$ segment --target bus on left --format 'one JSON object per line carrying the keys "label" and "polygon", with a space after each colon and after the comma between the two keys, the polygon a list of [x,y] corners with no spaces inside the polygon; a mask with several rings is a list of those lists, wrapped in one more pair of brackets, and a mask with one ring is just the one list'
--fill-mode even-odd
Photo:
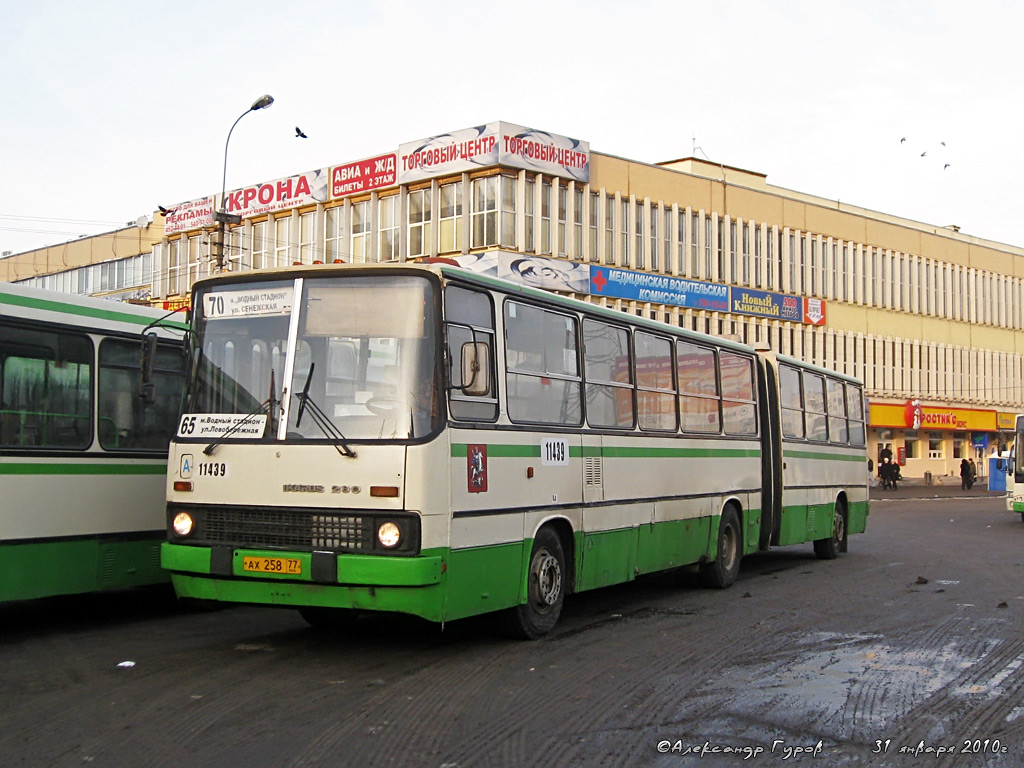
{"label": "bus on left", "polygon": [[[153,584],[169,580],[159,563],[159,546],[165,535],[164,488],[169,439],[176,426],[184,382],[183,323],[167,313],[151,308],[0,283],[0,473],[3,492],[0,501],[0,602]],[[150,397],[143,397],[141,363],[144,331],[156,344]]]}

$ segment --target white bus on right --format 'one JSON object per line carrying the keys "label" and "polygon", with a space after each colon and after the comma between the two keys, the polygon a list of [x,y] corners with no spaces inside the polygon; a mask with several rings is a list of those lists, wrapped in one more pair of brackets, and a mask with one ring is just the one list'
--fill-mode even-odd
{"label": "white bus on right", "polygon": [[1014,438],[1008,461],[1006,484],[1007,491],[1006,500],[1008,511],[1019,513],[1024,521],[1024,415],[1016,415]]}

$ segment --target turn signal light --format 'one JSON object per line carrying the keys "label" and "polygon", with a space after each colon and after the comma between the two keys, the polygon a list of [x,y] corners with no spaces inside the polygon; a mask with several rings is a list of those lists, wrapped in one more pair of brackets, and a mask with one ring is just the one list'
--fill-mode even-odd
{"label": "turn signal light", "polygon": [[392,486],[370,486],[370,497],[382,497],[395,498],[399,496],[399,491],[398,487]]}
{"label": "turn signal light", "polygon": [[190,481],[173,481],[173,490],[177,492],[191,492],[193,489],[193,483]]}

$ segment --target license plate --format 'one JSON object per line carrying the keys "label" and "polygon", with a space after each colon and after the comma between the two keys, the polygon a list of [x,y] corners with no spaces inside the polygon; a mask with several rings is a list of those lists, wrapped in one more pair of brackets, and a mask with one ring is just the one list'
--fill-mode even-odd
{"label": "license plate", "polygon": [[251,572],[293,575],[300,575],[302,571],[301,560],[296,558],[261,557],[245,556],[243,560],[243,571]]}

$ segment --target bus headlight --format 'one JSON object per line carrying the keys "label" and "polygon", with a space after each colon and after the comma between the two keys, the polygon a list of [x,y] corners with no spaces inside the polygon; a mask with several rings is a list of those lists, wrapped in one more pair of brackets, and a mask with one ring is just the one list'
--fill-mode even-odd
{"label": "bus headlight", "polygon": [[172,528],[176,534],[183,537],[189,535],[192,531],[194,527],[194,522],[192,516],[186,512],[179,512],[174,517],[172,523]]}
{"label": "bus headlight", "polygon": [[377,533],[377,537],[380,544],[386,548],[391,549],[395,548],[401,542],[401,532],[399,526],[393,522],[389,521],[381,524],[378,528]]}

